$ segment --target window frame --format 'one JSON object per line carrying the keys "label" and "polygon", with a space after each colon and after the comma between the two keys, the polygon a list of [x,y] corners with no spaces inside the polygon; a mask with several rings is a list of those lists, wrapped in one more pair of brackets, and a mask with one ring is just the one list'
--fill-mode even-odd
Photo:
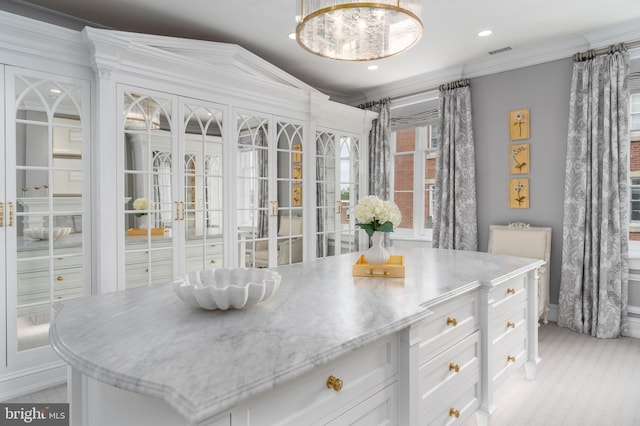
{"label": "window frame", "polygon": [[[425,201],[428,196],[430,209],[433,210],[434,202],[435,179],[426,179],[426,161],[431,158],[435,159],[437,146],[432,143],[433,128],[438,124],[434,123],[428,123],[420,126],[392,130],[390,144],[391,148],[390,193],[390,199],[395,201],[395,158],[398,156],[413,155],[413,219],[412,228],[397,228],[391,236],[392,239],[410,239],[432,241],[432,228],[426,228],[426,222]],[[415,142],[413,151],[404,151],[396,154],[396,132],[403,130],[411,129],[415,129]]]}

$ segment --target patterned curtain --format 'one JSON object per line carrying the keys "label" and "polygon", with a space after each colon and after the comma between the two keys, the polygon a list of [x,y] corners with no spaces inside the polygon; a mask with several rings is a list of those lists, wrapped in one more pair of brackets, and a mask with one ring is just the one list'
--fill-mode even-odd
{"label": "patterned curtain", "polygon": [[375,195],[384,200],[388,200],[390,195],[390,173],[391,163],[390,140],[391,133],[390,122],[390,106],[391,102],[388,98],[376,102],[372,102],[358,106],[361,108],[371,110],[378,113],[379,117],[372,122],[372,128],[369,135],[369,168],[368,172],[369,182],[368,195]]}
{"label": "patterned curtain", "polygon": [[629,96],[627,77],[629,70],[629,58],[624,45],[610,47],[607,54],[597,56],[595,50],[574,56],[567,144],[562,259],[558,324],[576,331],[600,338],[611,338],[628,334],[627,312],[628,294],[628,240],[629,208],[627,175],[629,142],[628,126]]}
{"label": "patterned curtain", "polygon": [[475,173],[475,153],[472,126],[470,80],[462,80],[440,86],[439,107],[439,132],[442,142],[437,146],[435,196],[438,207],[434,213],[433,234],[432,246],[438,248],[468,250],[477,251],[477,219]]}

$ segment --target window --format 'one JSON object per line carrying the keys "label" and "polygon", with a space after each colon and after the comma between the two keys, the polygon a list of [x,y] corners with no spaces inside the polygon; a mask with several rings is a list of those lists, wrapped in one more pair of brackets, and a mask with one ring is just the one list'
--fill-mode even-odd
{"label": "window", "polygon": [[630,117],[629,121],[630,137],[629,171],[630,181],[630,215],[629,238],[632,241],[640,241],[640,93],[632,93],[630,96]]}
{"label": "window", "polygon": [[402,214],[402,222],[396,231],[398,235],[430,238],[433,221],[432,211],[435,211],[434,188],[436,173],[436,150],[439,138],[435,124],[392,131],[392,154],[393,158],[392,171],[392,199],[398,206]]}

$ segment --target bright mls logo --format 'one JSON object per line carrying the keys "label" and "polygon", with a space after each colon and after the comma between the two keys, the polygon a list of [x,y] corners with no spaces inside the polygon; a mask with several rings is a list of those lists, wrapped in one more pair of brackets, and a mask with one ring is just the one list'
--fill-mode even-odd
{"label": "bright mls logo", "polygon": [[0,423],[4,426],[21,425],[54,426],[69,426],[69,404],[64,403],[58,404],[30,404],[10,403],[8,404],[0,404],[0,418],[5,420]]}

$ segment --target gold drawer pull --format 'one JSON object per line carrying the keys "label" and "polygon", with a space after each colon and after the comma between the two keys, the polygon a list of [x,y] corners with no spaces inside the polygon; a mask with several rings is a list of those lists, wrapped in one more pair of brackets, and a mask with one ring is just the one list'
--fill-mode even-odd
{"label": "gold drawer pull", "polygon": [[327,383],[327,388],[332,389],[338,392],[342,389],[343,385],[343,381],[335,376],[331,375],[327,380],[326,385]]}
{"label": "gold drawer pull", "polygon": [[515,289],[511,288],[508,288],[507,290],[507,294],[513,294],[511,295],[515,294]]}
{"label": "gold drawer pull", "polygon": [[215,260],[211,260],[210,262],[211,264],[215,264],[217,262]]}
{"label": "gold drawer pull", "polygon": [[515,363],[516,359],[516,357],[511,355],[508,355],[507,358],[507,362],[511,362]]}
{"label": "gold drawer pull", "polygon": [[57,281],[63,281],[64,277],[63,279],[63,276],[59,275],[58,277],[57,275]]}
{"label": "gold drawer pull", "polygon": [[515,328],[515,323],[510,321],[508,321],[506,325],[508,329],[509,328]]}
{"label": "gold drawer pull", "polygon": [[449,367],[449,371],[455,371],[457,374],[460,370],[460,366],[458,364],[451,362],[450,361]]}
{"label": "gold drawer pull", "polygon": [[457,326],[457,320],[454,318],[448,317],[447,320],[447,325]]}
{"label": "gold drawer pull", "polygon": [[453,408],[450,408],[449,412],[449,416],[452,417],[459,418],[460,414],[460,411]]}

